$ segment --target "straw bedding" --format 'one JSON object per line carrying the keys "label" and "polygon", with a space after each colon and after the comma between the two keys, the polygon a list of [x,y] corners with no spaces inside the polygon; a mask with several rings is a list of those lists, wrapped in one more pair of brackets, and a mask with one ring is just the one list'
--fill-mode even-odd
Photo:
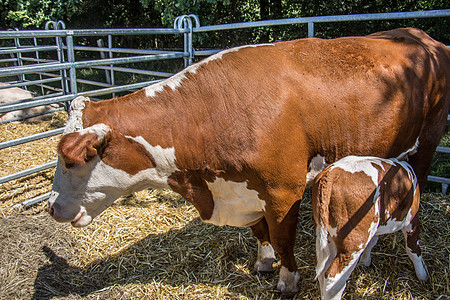
{"label": "straw bedding", "polygon": [[[0,299],[271,299],[280,298],[274,291],[278,277],[279,265],[274,275],[252,274],[252,267],[256,257],[256,241],[249,228],[218,227],[201,222],[195,209],[178,195],[166,190],[147,190],[117,201],[86,228],[76,229],[67,224],[56,223],[45,213],[45,202],[22,211],[11,209],[13,205],[34,195],[49,191],[53,170],[0,185],[0,253],[2,260],[0,267]],[[429,278],[427,282],[421,283],[416,279],[413,267],[406,254],[402,233],[381,237],[373,252],[372,267],[357,267],[348,283],[344,299],[450,299],[450,195],[423,194],[420,216],[422,221],[421,244]],[[308,192],[301,204],[295,253],[301,275],[300,292],[294,299],[319,299],[319,285],[314,279],[314,235],[310,197]],[[13,169],[23,169],[54,159],[58,136],[41,142],[36,142],[0,151],[0,175],[11,174]],[[6,140],[62,125],[65,115],[59,115],[49,122],[32,124],[6,124],[0,126],[0,139]]]}

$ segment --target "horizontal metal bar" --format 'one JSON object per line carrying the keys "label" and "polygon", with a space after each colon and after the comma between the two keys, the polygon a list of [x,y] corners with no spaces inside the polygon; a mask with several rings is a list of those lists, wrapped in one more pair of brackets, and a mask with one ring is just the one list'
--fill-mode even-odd
{"label": "horizontal metal bar", "polygon": [[50,38],[59,37],[64,37],[68,35],[68,30],[21,30],[19,31],[0,31],[0,39],[22,38],[42,38],[46,37]]}
{"label": "horizontal metal bar", "polygon": [[18,101],[10,102],[0,103],[0,108],[3,107],[12,105],[20,103],[25,103],[34,101],[33,100],[33,98],[25,98],[27,99],[16,100]]}
{"label": "horizontal metal bar", "polygon": [[223,50],[224,49],[213,49],[209,50],[194,50],[194,55],[197,56],[209,56],[217,53]]}
{"label": "horizontal metal bar", "polygon": [[440,146],[436,148],[436,152],[445,153],[450,154],[450,147],[444,147]]}
{"label": "horizontal metal bar", "polygon": [[434,176],[429,175],[431,176],[428,176],[428,181],[439,183],[446,184],[450,184],[450,178],[446,178]]}
{"label": "horizontal metal bar", "polygon": [[134,89],[138,89],[146,87],[159,82],[163,80],[152,80],[154,81],[150,81],[132,84],[119,86],[108,88],[97,90],[78,93],[78,96],[97,96],[104,95],[112,93],[126,91]]}
{"label": "horizontal metal bar", "polygon": [[159,34],[181,34],[189,31],[188,29],[154,28],[143,28],[141,29],[88,29],[66,30],[32,30],[10,31],[0,31],[0,39],[21,38],[31,38],[38,37],[36,38],[49,37],[65,37],[69,35],[76,36],[95,36],[118,35],[146,35],[150,34],[154,35]]}
{"label": "horizontal metal bar", "polygon": [[51,193],[49,192],[44,194],[43,194],[22,202],[22,203],[14,205],[13,209],[19,210],[43,201],[47,200],[50,196]]}
{"label": "horizontal metal bar", "polygon": [[40,106],[57,103],[69,101],[73,99],[78,96],[97,96],[104,95],[116,92],[126,91],[132,89],[137,89],[149,86],[150,85],[161,81],[163,80],[154,80],[152,81],[142,82],[138,83],[120,86],[113,87],[97,90],[82,92],[75,95],[65,95],[57,97],[52,97],[52,98],[33,101],[29,101],[25,103],[21,103],[0,107],[0,113]]}
{"label": "horizontal metal bar", "polygon": [[54,94],[64,95],[63,90],[64,89],[60,88],[51,86],[42,84],[41,86],[46,89],[56,92],[58,92]]}
{"label": "horizontal metal bar", "polygon": [[[75,46],[73,50],[86,51],[107,52],[111,51],[111,52],[116,53],[120,53],[141,54],[162,54],[179,53],[180,51],[158,50],[135,49],[129,48],[115,48],[99,47],[77,46]],[[66,46],[63,48],[67,48]]]}
{"label": "horizontal metal bar", "polygon": [[24,47],[12,49],[4,50],[0,50],[0,55],[2,54],[21,53],[33,52],[40,51],[47,51],[56,50],[59,48],[56,46],[40,46],[36,47]]}
{"label": "horizontal metal bar", "polygon": [[59,134],[63,134],[64,128],[57,128],[59,129],[55,129],[35,134],[16,139],[3,142],[0,142],[0,150],[3,149],[10,147],[15,146],[34,141],[45,138],[51,137]]}
{"label": "horizontal metal bar", "polygon": [[[38,96],[31,98],[18,100],[13,102],[5,103],[0,103],[0,109],[1,109],[1,107],[9,106],[13,106],[17,104],[35,103],[39,103],[38,100],[47,99],[59,96],[64,94],[60,93],[56,93],[54,94],[44,95]],[[43,106],[41,105],[35,105],[34,106],[30,106],[30,107]],[[0,112],[5,112],[3,111],[2,111],[0,110]],[[30,108],[28,107],[23,107],[26,108]]]}
{"label": "horizontal metal bar", "polygon": [[16,58],[9,58],[7,59],[0,59],[0,63],[16,62],[19,60]]}
{"label": "horizontal metal bar", "polygon": [[32,57],[21,57],[21,60],[24,61],[30,62],[45,63],[59,63],[59,61],[57,60],[46,59],[40,58],[39,59]]}
{"label": "horizontal metal bar", "polygon": [[450,9],[443,9],[441,10],[418,11],[408,12],[376,13],[368,14],[358,14],[342,15],[322,16],[308,17],[292,18],[260,21],[236,23],[195,27],[193,28],[193,32],[203,32],[223,30],[258,27],[297,24],[315,23],[334,22],[358,21],[379,20],[387,20],[400,19],[421,18],[448,17],[450,16]]}
{"label": "horizontal metal bar", "polygon": [[43,71],[54,71],[73,68],[79,68],[95,66],[100,65],[104,65],[117,64],[138,62],[159,60],[180,58],[189,56],[187,52],[177,52],[179,53],[165,54],[147,55],[137,56],[122,58],[113,58],[96,60],[92,60],[82,61],[70,63],[69,62],[63,63],[59,63],[39,64],[23,66],[9,67],[0,69],[0,77],[7,76],[25,74],[33,73]]}
{"label": "horizontal metal bar", "polygon": [[56,161],[49,162],[42,165],[38,166],[25,170],[12,174],[1,177],[0,178],[0,184],[23,177],[51,168],[55,167],[57,165],[57,161],[55,160]]}
{"label": "horizontal metal bar", "polygon": [[22,103],[15,104],[11,105],[8,105],[0,107],[0,113],[8,112],[23,109],[51,104],[69,101],[75,98],[77,96],[73,95],[64,95],[62,96],[58,96],[45,99],[29,101]]}
{"label": "horizontal metal bar", "polygon": [[[90,80],[82,79],[77,78],[76,81],[78,83],[86,84],[101,87],[111,87],[112,85],[107,83],[99,82]],[[69,80],[70,82],[70,79]]]}
{"label": "horizontal metal bar", "polygon": [[37,85],[42,83],[46,83],[53,82],[61,80],[61,78],[59,75],[55,75],[59,77],[57,78],[50,78],[32,81],[27,81],[20,83],[16,83],[10,84],[7,86],[0,86],[0,90],[15,87],[21,87],[33,85]]}
{"label": "horizontal metal bar", "polygon": [[167,77],[173,76],[175,73],[162,72],[156,71],[150,71],[146,70],[129,68],[121,67],[106,67],[101,66],[97,67],[92,67],[96,69],[106,70],[110,70],[122,72],[129,73],[139,74],[152,76]]}

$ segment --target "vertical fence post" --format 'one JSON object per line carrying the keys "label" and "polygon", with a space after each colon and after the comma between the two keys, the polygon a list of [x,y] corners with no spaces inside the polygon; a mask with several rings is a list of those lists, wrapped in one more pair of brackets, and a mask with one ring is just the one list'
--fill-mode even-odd
{"label": "vertical fence post", "polygon": [[[107,82],[110,86],[112,81],[109,70],[105,70],[105,74],[106,84]],[[103,38],[102,40],[101,38],[97,40],[97,46],[100,48],[104,48]],[[105,59],[106,57],[106,53],[104,51],[100,51],[100,55],[101,59]]]}
{"label": "vertical fence post", "polygon": [[195,51],[193,47],[193,20],[195,20],[195,26],[200,28],[200,22],[198,16],[193,14],[189,15],[185,15],[179,16],[175,19],[174,24],[174,29],[188,29],[184,34],[184,52],[189,54],[184,58],[184,66],[185,68],[192,64],[195,56]]}
{"label": "vertical fence post", "polygon": [[308,37],[310,38],[314,37],[314,23],[312,22],[308,22]]}
{"label": "vertical fence post", "polygon": [[[72,64],[71,65],[69,70],[70,84],[70,88],[71,94],[76,95],[77,93],[77,84],[76,69],[73,64],[75,61],[75,56],[73,40],[73,36],[71,31],[68,31],[67,34],[66,38],[67,50],[68,62]],[[71,102],[67,102],[69,107]]]}
{"label": "vertical fence post", "polygon": [[[17,60],[17,66],[23,66],[22,55],[20,51],[18,51],[17,54],[16,58]],[[16,49],[20,50],[20,42],[19,38],[14,38],[14,42]],[[19,74],[18,77],[19,82],[25,82],[25,75],[23,74]],[[14,31],[19,31],[19,29],[17,28],[15,28]],[[25,88],[26,89],[27,89],[26,85]]]}
{"label": "vertical fence post", "polygon": [[[36,56],[36,61],[38,65],[40,62],[39,52],[36,48],[35,54]],[[39,85],[41,89],[41,95],[45,95],[44,86],[41,82]],[[34,45],[37,49],[38,46],[37,39],[35,36],[33,39]],[[43,78],[41,73],[39,73],[39,79],[42,80],[42,78]]]}
{"label": "vertical fence post", "polygon": [[[57,54],[58,60],[60,63],[64,63],[65,61],[64,49],[64,45],[63,41],[61,37],[57,36],[55,39],[57,48]],[[45,30],[49,30],[53,28],[55,30],[64,30],[66,27],[64,22],[60,20],[56,22],[54,21],[50,21],[46,22],[45,26]],[[61,88],[64,95],[67,95],[69,90],[67,79],[67,74],[66,70],[60,70],[61,84]],[[64,103],[65,108],[68,112],[69,106],[68,101]]]}
{"label": "vertical fence post", "polygon": [[[109,58],[113,58],[113,53],[112,51],[113,45],[112,34],[108,35],[108,42],[109,54]],[[111,85],[114,86],[115,86],[115,82],[114,69],[113,70],[114,65],[112,63],[110,66],[110,71]],[[116,97],[116,93],[114,91],[112,94],[113,97]]]}

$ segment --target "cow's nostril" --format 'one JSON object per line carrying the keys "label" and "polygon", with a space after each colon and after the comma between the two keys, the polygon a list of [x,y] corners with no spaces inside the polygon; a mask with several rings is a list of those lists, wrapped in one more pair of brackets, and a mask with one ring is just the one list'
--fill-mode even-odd
{"label": "cow's nostril", "polygon": [[59,207],[57,203],[54,203],[50,204],[49,202],[49,206],[48,210],[49,214],[53,217],[58,214],[58,207]]}
{"label": "cow's nostril", "polygon": [[54,209],[52,205],[50,205],[48,209],[49,214],[53,217],[54,215]]}

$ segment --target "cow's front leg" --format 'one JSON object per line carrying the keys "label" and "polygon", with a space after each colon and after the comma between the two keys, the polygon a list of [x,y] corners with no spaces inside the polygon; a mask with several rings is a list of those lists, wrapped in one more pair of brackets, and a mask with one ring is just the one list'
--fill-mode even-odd
{"label": "cow's front leg", "polygon": [[274,272],[273,265],[272,263],[276,261],[275,252],[271,244],[270,245],[270,240],[269,231],[266,219],[264,217],[256,224],[250,227],[258,241],[258,250],[257,259],[255,263],[254,268],[256,272],[265,273],[270,273]]}
{"label": "cow's front leg", "polygon": [[297,284],[300,278],[300,275],[298,271],[294,255],[294,249],[296,232],[296,228],[300,203],[298,200],[290,209],[288,213],[281,222],[277,222],[275,215],[270,213],[265,216],[268,224],[270,239],[273,246],[280,258],[281,264],[280,277],[276,288],[285,296],[291,296],[299,291]]}

